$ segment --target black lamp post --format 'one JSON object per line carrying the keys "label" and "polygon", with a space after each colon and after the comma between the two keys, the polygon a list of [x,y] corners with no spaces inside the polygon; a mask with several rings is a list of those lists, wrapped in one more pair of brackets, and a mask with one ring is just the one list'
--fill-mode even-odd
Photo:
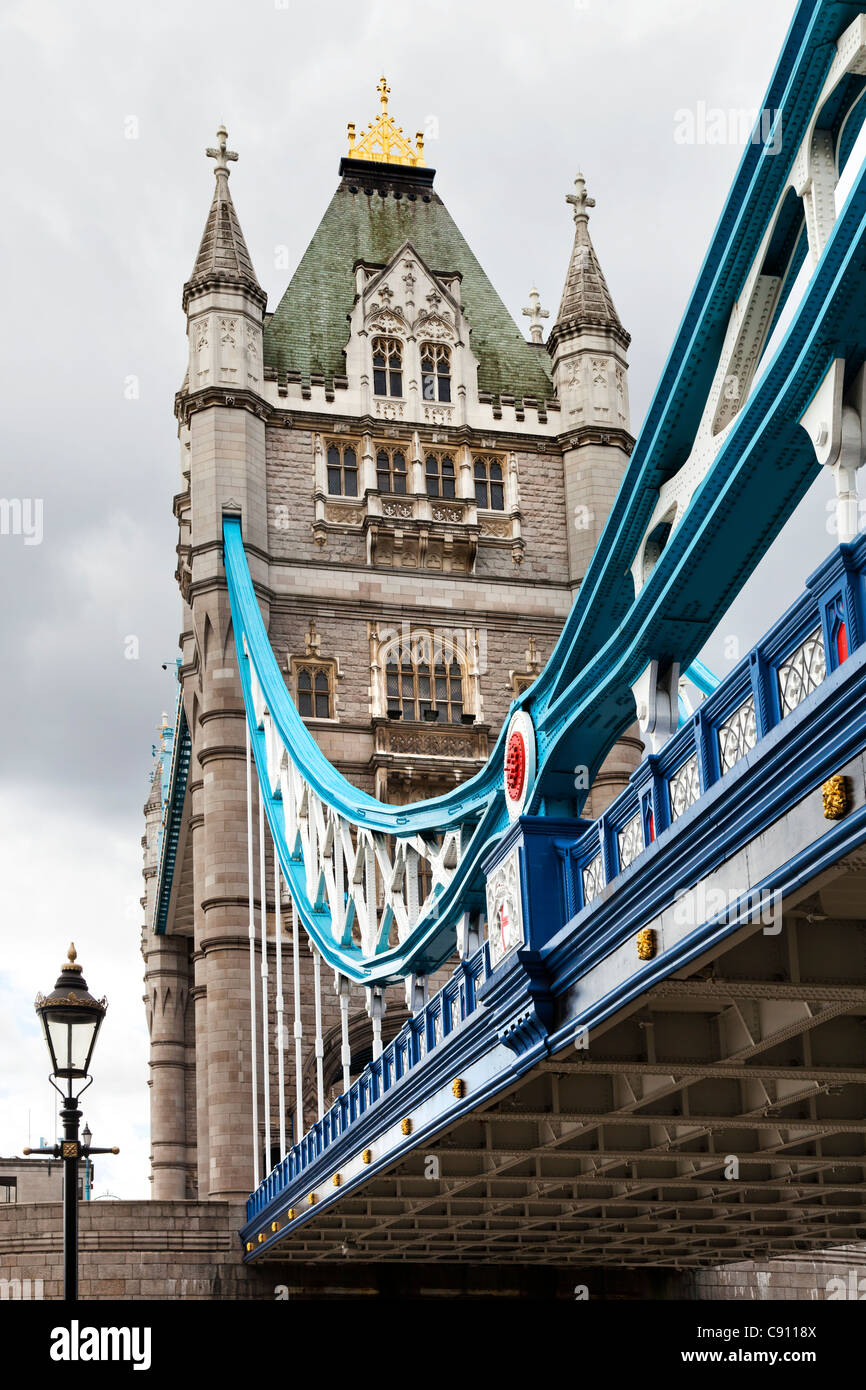
{"label": "black lamp post", "polygon": [[[39,1153],[63,1158],[64,1169],[64,1298],[75,1301],[78,1296],[78,1172],[80,1158],[88,1160],[91,1153],[118,1153],[119,1149],[93,1148],[87,1143],[80,1145],[78,1126],[82,1113],[78,1108],[78,1099],[92,1081],[88,1070],[94,1046],[107,1006],[105,999],[97,1000],[90,994],[78,964],[73,944],[53,990],[48,996],[38,995],[35,1002],[52,1062],[51,1083],[63,1098],[64,1106],[60,1113],[64,1131],[62,1144],[49,1148],[24,1149],[24,1154]],[[55,1077],[63,1082],[68,1094],[58,1085]],[[85,1086],[76,1086],[82,1080]]]}

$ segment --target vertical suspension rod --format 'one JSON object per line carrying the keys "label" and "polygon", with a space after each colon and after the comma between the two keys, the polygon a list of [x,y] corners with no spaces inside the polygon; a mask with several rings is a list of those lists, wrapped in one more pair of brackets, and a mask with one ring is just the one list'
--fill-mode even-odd
{"label": "vertical suspension rod", "polygon": [[263,1074],[265,1170],[268,1174],[272,1168],[271,1155],[270,1092],[269,1038],[268,957],[267,934],[267,888],[265,866],[265,841],[263,792],[259,782],[259,868],[260,890],[261,958]]}
{"label": "vertical suspension rod", "polygon": [[249,726],[245,719],[246,747],[247,840],[248,859],[249,915],[248,934],[249,938],[251,1051],[253,1150],[253,1190],[258,1187],[260,1179],[258,1121],[258,1085],[256,995],[254,896],[251,750]]}

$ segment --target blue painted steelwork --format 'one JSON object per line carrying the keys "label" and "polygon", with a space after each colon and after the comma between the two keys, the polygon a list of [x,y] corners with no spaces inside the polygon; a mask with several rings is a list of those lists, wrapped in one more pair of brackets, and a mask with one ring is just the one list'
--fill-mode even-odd
{"label": "blue painted steelwork", "polygon": [[[866,535],[836,550],[809,579],[805,592],[729,675],[659,755],[648,755],[604,817],[575,834],[573,822],[532,817],[516,821],[491,859],[498,861],[519,845],[527,940],[492,972],[487,945],[460,965],[449,982],[401,1031],[267,1177],[248,1201],[244,1241],[266,1234],[260,1252],[280,1238],[268,1226],[294,1208],[291,1230],[314,1214],[299,1204],[313,1188],[319,1191],[317,1210],[420,1144],[515,1081],[543,1055],[559,1050],[655,983],[678,970],[761,911],[762,905],[810,880],[866,838],[866,806],[857,806],[843,821],[829,822],[809,845],[724,908],[697,918],[694,931],[597,999],[573,995],[575,984],[645,925],[788,812],[866,746]],[[405,1141],[376,1154],[371,1165],[332,1193],[320,1186],[366,1144],[372,1144],[404,1114],[418,1114],[447,1080],[488,1059],[488,1080],[424,1127],[420,1122]],[[580,869],[637,809],[644,796],[651,797],[660,828],[653,843],[624,871],[614,873],[599,898],[585,905],[580,899]],[[814,632],[821,632],[829,660],[826,676],[788,713],[783,716],[778,675],[788,659]],[[758,712],[755,746],[725,774],[719,769],[713,737],[726,716],[751,694]],[[671,773],[696,751],[701,765],[702,799],[673,822],[665,818],[665,792]],[[853,643],[848,658],[840,662],[829,637],[839,602]]]}
{"label": "blue painted steelwork", "polygon": [[[679,472],[691,452],[734,306],[766,236],[765,271],[781,281],[770,326],[778,319],[803,257],[802,205],[783,196],[795,155],[806,132],[835,52],[834,42],[859,12],[859,5],[800,0],[762,109],[777,113],[767,140],[749,142],[603,534],[553,654],[538,680],[512,705],[529,713],[537,741],[538,774],[524,809],[528,815],[577,816],[585,793],[575,789],[576,766],[595,774],[614,742],[634,718],[633,686],[650,661],[667,656],[689,665],[817,474],[814,448],[799,421],[834,359],[845,357],[850,378],[866,358],[866,168],[860,171],[781,343],[721,440],[717,453],[636,598],[630,573],[662,486]],[[408,806],[388,807],[350,785],[324,757],[291,702],[265,632],[243,549],[240,520],[224,518],[225,563],[244,698],[267,817],[297,913],[324,960],[351,979],[368,985],[390,982],[409,972],[428,973],[448,959],[462,914],[483,908],[481,865],[508,825],[502,785],[504,729],[484,770],[442,797]],[[309,889],[303,860],[288,846],[278,784],[271,785],[265,755],[265,733],[254,708],[254,681],[282,744],[307,783],[327,806],[354,826],[399,838],[459,830],[462,854],[452,879],[397,946],[381,940],[373,954],[334,936],[327,906]],[[859,87],[846,82],[832,101],[839,156],[850,154]],[[708,687],[707,674],[692,664],[689,677]],[[603,849],[608,873],[614,851],[606,840]]]}
{"label": "blue painted steelwork", "polygon": [[164,814],[158,841],[158,878],[153,928],[157,934],[164,934],[166,929],[191,756],[191,739],[181,695],[179,691],[174,734],[172,743],[170,769],[163,783]]}

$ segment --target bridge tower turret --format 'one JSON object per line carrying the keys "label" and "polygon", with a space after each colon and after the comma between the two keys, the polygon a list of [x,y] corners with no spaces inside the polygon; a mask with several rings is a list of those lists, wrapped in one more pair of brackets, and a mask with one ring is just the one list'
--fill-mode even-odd
{"label": "bridge tower turret", "polygon": [[[192,273],[182,292],[189,346],[188,370],[177,399],[182,481],[174,506],[179,525],[178,578],[183,600],[181,679],[185,712],[192,743],[185,828],[196,879],[188,908],[173,912],[171,937],[150,939],[185,951],[194,1020],[177,1016],[178,1044],[184,1031],[195,1050],[196,1101],[170,1068],[160,1067],[151,1043],[153,1149],[185,1129],[197,1158],[197,1192],[200,1197],[225,1198],[247,1194],[253,1177],[248,1146],[238,1146],[236,1134],[252,1130],[252,1099],[250,1079],[249,948],[245,897],[248,883],[246,845],[238,830],[246,816],[245,726],[222,559],[222,516],[228,510],[240,515],[260,586],[268,583],[265,454],[262,342],[266,294],[258,281],[229,189],[229,164],[238,159],[221,127],[207,155],[215,161],[215,190]],[[154,1167],[154,1198],[182,1196],[174,1176],[162,1184]]]}
{"label": "bridge tower turret", "polygon": [[554,383],[561,406],[563,455],[567,509],[569,516],[569,567],[571,588],[579,587],[617,491],[634,441],[630,433],[627,379],[629,336],[618,315],[588,231],[589,211],[596,203],[588,194],[582,173],[575,178],[575,192],[565,199],[572,205],[575,225],[574,241],[559,310],[547,343],[552,362]]}
{"label": "bridge tower turret", "polygon": [[[588,196],[584,176],[579,172],[574,182],[575,192],[565,197],[573,209],[575,227],[574,240],[560,306],[547,343],[562,420],[561,438],[568,533],[569,584],[574,591],[580,586],[618,490],[634,441],[630,431],[627,376],[630,336],[621,323],[589,233],[589,210],[596,202]],[[596,778],[583,814],[599,815],[626,784],[643,751],[638,729],[632,729],[615,745]]]}

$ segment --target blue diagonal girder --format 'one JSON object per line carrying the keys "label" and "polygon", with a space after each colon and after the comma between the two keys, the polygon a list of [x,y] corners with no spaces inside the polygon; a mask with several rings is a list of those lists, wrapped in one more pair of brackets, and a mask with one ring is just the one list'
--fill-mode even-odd
{"label": "blue diagonal girder", "polygon": [[[657,490],[686,460],[709,392],[730,315],[782,194],[835,50],[835,41],[860,10],[858,5],[805,0],[798,7],[763,106],[779,112],[783,135],[781,152],[757,143],[748,145],[615,503],[557,646],[538,682],[513,703],[530,711],[539,744],[539,773],[527,811],[545,814],[574,801],[573,768],[579,763],[594,771],[635,712],[631,686],[651,658],[673,657],[684,665],[695,656],[817,473],[814,451],[798,421],[834,357],[843,357],[854,371],[866,353],[866,320],[861,308],[866,292],[866,172],[861,171],[784,339],[734,422],[713,464],[636,600],[629,570],[657,500]],[[452,953],[454,925],[462,912],[480,903],[479,864],[507,824],[502,784],[503,729],[483,771],[444,796],[410,806],[388,807],[348,783],[323,755],[291,702],[267,638],[244,554],[240,521],[225,517],[225,563],[247,713],[269,822],[300,918],[326,960],[352,978],[370,984],[436,968]],[[280,799],[267,786],[263,738],[252,711],[249,661],[254,667],[274,726],[310,785],[327,804],[356,824],[397,837],[462,828],[465,852],[450,884],[401,945],[368,959],[354,946],[333,943],[327,911],[315,911],[307,899],[303,866],[287,851]]]}

